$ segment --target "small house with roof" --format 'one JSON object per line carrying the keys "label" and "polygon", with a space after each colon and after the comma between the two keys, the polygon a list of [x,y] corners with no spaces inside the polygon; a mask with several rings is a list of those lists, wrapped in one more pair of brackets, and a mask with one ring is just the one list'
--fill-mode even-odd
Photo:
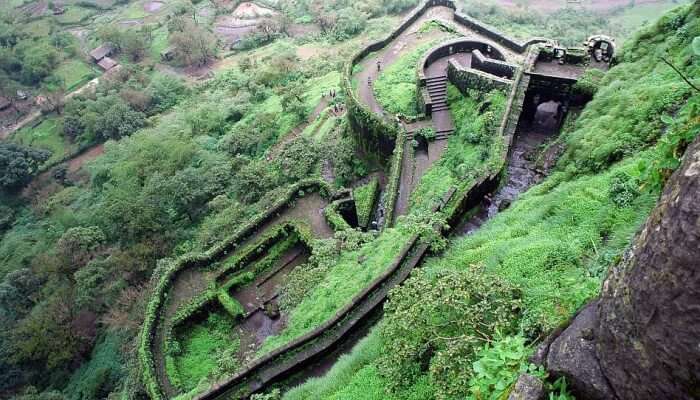
{"label": "small house with roof", "polygon": [[96,48],[89,53],[91,57],[95,63],[99,63],[103,59],[111,55],[114,51],[114,47],[108,43],[106,43]]}

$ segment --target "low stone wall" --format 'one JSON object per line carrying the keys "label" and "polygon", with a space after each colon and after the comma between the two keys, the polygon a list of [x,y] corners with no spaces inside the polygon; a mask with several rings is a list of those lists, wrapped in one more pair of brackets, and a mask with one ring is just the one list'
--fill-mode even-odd
{"label": "low stone wall", "polygon": [[497,77],[475,69],[466,68],[457,60],[450,59],[448,62],[448,78],[450,82],[460,89],[461,93],[466,93],[467,89],[474,89],[482,92],[487,93],[495,89],[499,89],[504,91],[508,91],[513,82],[509,80]]}
{"label": "low stone wall", "polygon": [[472,51],[471,68],[502,78],[512,80],[518,67],[511,64],[501,61],[486,57],[480,50],[476,49]]}
{"label": "low stone wall", "polygon": [[[420,242],[418,235],[413,235],[387,270],[359,294],[354,297],[350,303],[337,312],[333,318],[317,328],[294,341],[268,354],[234,376],[215,385],[207,392],[195,397],[194,400],[208,400],[226,398],[243,398],[291,375],[331,349],[344,339],[356,326],[383,302],[391,289],[405,280],[409,275],[411,270],[421,261],[428,251],[428,246]],[[437,213],[450,201],[455,191],[450,190],[439,203],[433,206],[432,211]]]}

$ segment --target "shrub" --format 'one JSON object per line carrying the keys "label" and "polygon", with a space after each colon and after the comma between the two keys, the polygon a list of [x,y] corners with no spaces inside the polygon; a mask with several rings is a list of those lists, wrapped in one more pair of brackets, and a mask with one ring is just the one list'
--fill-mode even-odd
{"label": "shrub", "polygon": [[519,374],[527,372],[533,375],[544,378],[544,372],[542,368],[538,369],[533,365],[528,365],[527,358],[532,351],[526,344],[526,339],[522,336],[499,337],[491,343],[487,343],[476,354],[477,360],[472,365],[474,374],[469,383],[469,390],[473,398],[487,400],[500,400],[511,390],[517,379]]}
{"label": "shrub", "polygon": [[511,332],[514,328],[513,323],[517,318],[521,305],[517,290],[500,278],[486,274],[479,268],[473,267],[462,271],[440,271],[435,273],[423,269],[419,270],[400,287],[393,289],[385,308],[385,322],[382,326],[381,334],[390,351],[385,353],[379,360],[380,373],[388,380],[391,391],[408,387],[420,376],[427,373],[437,391],[434,396],[438,399],[464,398],[468,394],[469,382],[473,375],[471,365],[479,348],[486,342],[491,341],[498,332]]}

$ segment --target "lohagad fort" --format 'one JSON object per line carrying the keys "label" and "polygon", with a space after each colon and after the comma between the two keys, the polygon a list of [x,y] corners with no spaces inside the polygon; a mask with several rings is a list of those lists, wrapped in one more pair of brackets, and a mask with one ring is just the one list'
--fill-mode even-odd
{"label": "lohagad fort", "polygon": [[[362,49],[346,63],[342,79],[348,120],[361,149],[385,161],[389,172],[371,204],[371,213],[361,216],[351,190],[334,190],[322,180],[304,180],[292,188],[284,198],[240,228],[236,234],[205,253],[187,255],[160,265],[152,280],[150,298],[138,348],[143,378],[152,400],[170,399],[183,395],[176,374],[169,373],[177,350],[176,335],[192,323],[205,319],[212,309],[222,310],[237,321],[243,366],[230,376],[186,395],[197,400],[245,398],[273,387],[294,384],[324,372],[369,330],[390,290],[404,281],[430,250],[417,234],[411,235],[385,269],[321,325],[273,349],[260,350],[265,339],[282,331],[288,318],[279,306],[279,285],[290,272],[310,258],[315,239],[327,238],[348,227],[380,231],[394,226],[398,218],[407,214],[419,183],[431,167],[450,151],[450,140],[456,128],[452,113],[458,110],[448,86],[457,88],[460,96],[470,96],[484,101],[484,114],[490,113],[489,154],[479,155],[487,161],[485,170],[464,172],[471,178],[453,182],[449,189],[436,194],[425,209],[443,214],[451,229],[437,224],[433,227],[438,235],[463,235],[474,231],[546,174],[546,167],[536,166],[524,155],[558,134],[568,114],[583,107],[592,97],[577,84],[587,70],[607,71],[615,62],[616,46],[611,37],[596,35],[574,48],[561,47],[555,39],[535,38],[521,43],[456,10],[453,0],[428,0],[419,5],[387,37]],[[415,65],[417,116],[394,114],[381,107],[373,89],[382,72],[406,55],[424,49]],[[488,100],[490,95],[505,98],[504,107],[496,111]],[[467,214],[481,204],[479,213]]]}

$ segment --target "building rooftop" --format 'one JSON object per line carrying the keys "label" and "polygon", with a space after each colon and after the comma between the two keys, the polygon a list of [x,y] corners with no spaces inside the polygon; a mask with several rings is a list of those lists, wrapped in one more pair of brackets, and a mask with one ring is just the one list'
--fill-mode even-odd
{"label": "building rooftop", "polygon": [[109,57],[103,57],[98,63],[99,66],[105,71],[107,71],[113,68],[119,64],[114,60]]}
{"label": "building rooftop", "polygon": [[90,56],[95,60],[93,61],[99,61],[108,56],[113,52],[113,47],[111,44],[107,43],[100,46],[96,48],[90,52]]}

